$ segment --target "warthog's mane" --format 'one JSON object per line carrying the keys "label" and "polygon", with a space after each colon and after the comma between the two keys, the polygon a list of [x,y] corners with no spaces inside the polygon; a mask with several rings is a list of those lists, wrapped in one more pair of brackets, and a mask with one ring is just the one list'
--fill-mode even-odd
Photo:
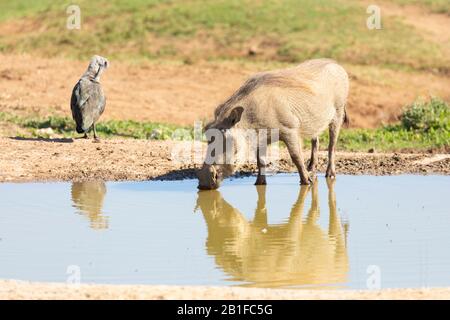
{"label": "warthog's mane", "polygon": [[[244,99],[259,88],[263,86],[290,89],[302,91],[309,94],[314,94],[312,87],[305,81],[301,81],[298,76],[294,78],[291,74],[286,74],[262,73],[254,76],[249,79],[227,100],[216,108],[215,113],[216,120],[218,116],[225,113],[235,106],[240,101]],[[312,75],[306,76],[302,77],[306,80],[310,80]]]}

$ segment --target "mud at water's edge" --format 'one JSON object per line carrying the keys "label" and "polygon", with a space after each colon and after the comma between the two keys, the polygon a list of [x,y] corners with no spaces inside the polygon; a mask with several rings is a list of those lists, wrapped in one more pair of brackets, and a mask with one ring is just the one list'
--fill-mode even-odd
{"label": "mud at water's edge", "polygon": [[[195,170],[199,165],[178,163],[172,160],[171,152],[176,141],[122,140],[118,139],[104,140],[99,143],[94,143],[88,140],[74,140],[69,143],[56,141],[18,140],[7,138],[0,138],[0,182],[61,181],[80,181],[93,180],[116,181],[171,180],[177,180],[195,178]],[[338,152],[336,166],[338,174],[394,175],[401,174],[435,174],[450,175],[450,154],[441,154],[364,153]],[[285,148],[281,148],[278,172],[297,172]],[[237,174],[247,175],[256,172],[256,164],[242,166],[237,168]],[[319,158],[318,173],[322,173],[326,170],[327,160],[326,151],[321,151]],[[305,150],[305,157],[309,158],[309,151]]]}

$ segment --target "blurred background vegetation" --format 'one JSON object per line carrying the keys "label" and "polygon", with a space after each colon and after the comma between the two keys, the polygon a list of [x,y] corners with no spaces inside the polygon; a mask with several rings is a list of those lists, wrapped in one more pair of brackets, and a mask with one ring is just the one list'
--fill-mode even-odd
{"label": "blurred background vegetation", "polygon": [[[10,28],[14,29],[14,20],[27,17],[27,23],[21,26],[20,34],[5,32],[0,39],[0,51],[5,52],[35,52],[47,56],[65,56],[80,59],[87,59],[95,52],[101,52],[112,59],[175,59],[190,62],[196,59],[231,59],[266,60],[282,62],[295,62],[317,57],[329,57],[345,63],[407,69],[431,70],[448,74],[450,70],[450,58],[440,44],[423,38],[416,30],[396,19],[383,19],[383,32],[373,32],[366,27],[366,2],[353,0],[217,0],[213,1],[197,0],[172,1],[168,0],[126,0],[98,1],[80,0],[76,3],[81,7],[82,29],[76,32],[62,28],[66,23],[67,15],[63,14],[71,2],[62,0],[16,0],[0,2],[0,22],[13,21]],[[394,0],[400,4],[418,3],[430,10],[450,14],[450,0]],[[260,54],[252,55],[252,49],[260,50]]]}
{"label": "blurred background vegetation", "polygon": [[[95,53],[101,53],[111,59],[135,63],[154,61],[173,61],[186,64],[194,64],[198,61],[218,62],[231,60],[246,63],[262,63],[266,65],[286,65],[317,57],[333,58],[361,74],[380,78],[373,70],[378,69],[407,72],[423,72],[446,77],[450,76],[450,54],[448,44],[426,36],[398,17],[382,20],[383,29],[374,33],[366,27],[368,1],[352,0],[186,0],[182,1],[168,0],[100,0],[96,1],[80,0],[76,3],[81,7],[82,29],[75,32],[65,28],[67,18],[66,9],[72,2],[61,0],[0,0],[0,52],[6,54],[30,53],[45,57],[60,57],[85,60]],[[419,100],[406,107],[398,123],[382,126],[376,129],[359,129],[343,130],[341,137],[341,148],[349,150],[366,150],[370,148],[381,150],[403,150],[416,149],[450,150],[450,105],[437,97],[428,101]],[[110,120],[101,122],[97,130],[105,137],[114,136],[150,139],[168,139],[179,126],[164,124],[123,120]],[[0,112],[0,122],[14,123],[25,130],[21,134],[46,137],[43,128],[51,128],[53,132],[66,136],[73,133],[72,119],[57,116],[40,118],[32,116],[22,117],[6,112]],[[427,12],[450,16],[450,0],[394,0],[389,2],[399,6],[410,5],[418,6]],[[185,138],[190,140],[192,128],[182,127],[186,133]]]}

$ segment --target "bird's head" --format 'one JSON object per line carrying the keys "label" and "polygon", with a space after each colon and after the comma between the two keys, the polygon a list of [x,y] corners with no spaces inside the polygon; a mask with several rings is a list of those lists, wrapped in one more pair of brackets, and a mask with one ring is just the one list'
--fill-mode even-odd
{"label": "bird's head", "polygon": [[101,56],[95,55],[91,58],[91,60],[87,69],[86,73],[91,79],[98,82],[100,81],[100,77],[104,70],[108,68],[109,66],[109,61],[105,58]]}

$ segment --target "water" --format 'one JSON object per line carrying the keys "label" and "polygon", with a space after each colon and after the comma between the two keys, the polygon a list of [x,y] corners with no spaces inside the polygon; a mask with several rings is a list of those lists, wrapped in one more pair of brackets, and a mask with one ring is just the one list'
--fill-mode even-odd
{"label": "water", "polygon": [[65,282],[79,276],[82,283],[198,285],[231,285],[279,288],[358,288],[435,287],[450,286],[450,211],[447,201],[450,194],[450,176],[339,176],[336,182],[328,184],[322,176],[313,187],[299,187],[297,175],[279,175],[269,178],[267,187],[253,187],[254,177],[226,181],[219,191],[196,191],[196,180],[157,182],[117,182],[0,184],[0,278],[39,281]]}

